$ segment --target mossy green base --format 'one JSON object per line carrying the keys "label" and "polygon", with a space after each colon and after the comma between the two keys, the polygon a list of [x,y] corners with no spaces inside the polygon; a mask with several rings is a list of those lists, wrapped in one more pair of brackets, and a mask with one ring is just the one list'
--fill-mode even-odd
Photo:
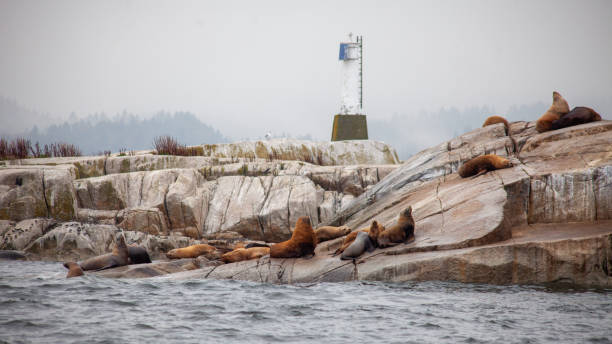
{"label": "mossy green base", "polygon": [[354,140],[367,140],[368,138],[367,124],[366,115],[347,115],[337,114],[334,118],[331,141]]}

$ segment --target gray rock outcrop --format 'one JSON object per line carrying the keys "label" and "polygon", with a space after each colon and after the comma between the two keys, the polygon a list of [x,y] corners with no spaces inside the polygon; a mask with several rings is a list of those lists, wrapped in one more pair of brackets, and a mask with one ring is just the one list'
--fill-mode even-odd
{"label": "gray rock outcrop", "polygon": [[[344,261],[330,255],[340,245],[342,238],[320,243],[313,259],[262,259],[222,265],[186,262],[109,271],[105,275],[116,277],[149,277],[172,273],[164,278],[210,278],[239,279],[275,283],[309,283],[323,281],[374,280],[384,281],[439,280],[484,283],[533,283],[566,282],[612,287],[612,122],[602,121],[538,134],[532,122],[513,122],[507,137],[502,123],[477,129],[415,155],[400,165],[326,166],[325,154],[306,147],[307,155],[319,166],[302,161],[277,161],[302,154],[275,151],[274,143],[244,143],[204,148],[200,158],[168,159],[156,166],[150,161],[163,158],[152,155],[107,158],[104,165],[119,173],[76,179],[78,169],[72,162],[66,166],[10,166],[0,169],[0,229],[0,243],[7,247],[57,259],[74,254],[81,258],[109,249],[111,234],[123,228],[130,242],[140,242],[160,258],[166,248],[217,239],[279,241],[287,239],[298,216],[309,216],[313,224],[347,225],[354,229],[366,227],[374,220],[389,228],[403,209],[412,205],[415,224],[415,241],[365,254],[357,262]],[[510,158],[513,167],[463,179],[455,172],[465,161],[484,154],[495,154]],[[73,201],[72,218],[92,223],[63,222],[60,201],[48,201],[52,198]],[[58,218],[53,225],[21,223],[25,219],[38,216]],[[339,165],[345,150],[330,147],[324,148],[338,157],[333,163]],[[54,180],[54,175],[71,174],[70,185]],[[21,174],[30,179],[22,185],[14,185]],[[73,190],[60,196],[58,184]],[[46,169],[55,170],[45,178]],[[56,193],[45,192],[50,186]]]}

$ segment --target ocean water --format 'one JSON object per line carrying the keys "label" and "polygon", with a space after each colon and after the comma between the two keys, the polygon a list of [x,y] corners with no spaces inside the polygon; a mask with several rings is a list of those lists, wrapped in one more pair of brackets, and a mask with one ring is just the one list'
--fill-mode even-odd
{"label": "ocean water", "polygon": [[0,343],[349,343],[612,343],[612,290],[580,289],[568,287],[534,286],[498,286],[437,282],[403,283],[371,283],[367,282],[325,283],[310,285],[276,285],[224,280],[110,279],[93,276],[65,279],[66,270],[59,263],[41,262],[0,261]]}

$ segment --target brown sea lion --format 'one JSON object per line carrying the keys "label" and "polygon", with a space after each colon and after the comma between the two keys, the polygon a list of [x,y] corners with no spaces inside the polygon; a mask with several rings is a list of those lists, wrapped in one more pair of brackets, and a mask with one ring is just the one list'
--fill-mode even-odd
{"label": "brown sea lion", "polygon": [[569,106],[567,102],[556,90],[553,94],[553,102],[550,108],[537,120],[536,125],[536,129],[539,133],[551,130],[552,126],[552,122],[561,118],[561,117],[569,112]]}
{"label": "brown sea lion", "polygon": [[367,232],[359,232],[358,233],[354,241],[342,252],[341,257],[342,260],[355,259],[357,258],[366,251],[371,252],[375,249],[375,247],[370,238]]}
{"label": "brown sea lion", "polygon": [[210,255],[214,255],[216,251],[216,247],[206,244],[197,244],[186,247],[171,250],[166,253],[166,257],[170,259],[191,258],[195,258],[202,255],[206,255],[208,259]]}
{"label": "brown sea lion", "polygon": [[233,251],[226,253],[221,256],[221,260],[226,263],[230,263],[237,262],[245,260],[258,259],[270,253],[270,247],[251,247],[249,248],[239,248]]}
{"label": "brown sea lion", "polygon": [[66,277],[67,278],[82,276],[84,273],[80,265],[74,262],[67,262],[62,265],[66,268],[69,269],[69,270]]}
{"label": "brown sea lion", "polygon": [[127,265],[129,263],[129,259],[128,248],[125,242],[123,234],[119,233],[116,240],[116,245],[112,253],[107,254],[87,259],[80,264],[81,268],[85,271],[94,270],[100,270],[107,269],[115,267]]}
{"label": "brown sea lion", "polygon": [[314,255],[314,251],[317,244],[317,239],[314,231],[311,225],[309,217],[300,217],[297,221],[291,237],[289,240],[275,244],[270,247],[270,256],[273,258],[297,258],[308,255]]}
{"label": "brown sea lion", "polygon": [[508,159],[492,154],[484,155],[472,159],[466,162],[459,168],[458,173],[462,178],[470,177],[483,172],[512,167],[512,163]]}
{"label": "brown sea lion", "polygon": [[486,126],[495,124],[499,123],[503,123],[505,127],[506,133],[508,135],[510,129],[508,121],[503,117],[495,115],[487,118],[483,124],[482,127],[486,127]]}
{"label": "brown sea lion", "polygon": [[138,246],[136,244],[132,244],[128,246],[129,264],[139,264],[150,263],[152,262],[148,253],[144,247]]}
{"label": "brown sea lion", "polygon": [[347,226],[342,226],[338,227],[332,226],[321,226],[316,229],[315,232],[317,239],[319,243],[337,238],[348,234],[352,230]]}
{"label": "brown sea lion", "polygon": [[602,120],[601,116],[596,112],[592,109],[587,107],[576,107],[568,113],[564,115],[559,119],[552,122],[551,129],[555,130],[572,126],[588,123]]}
{"label": "brown sea lion", "polygon": [[369,238],[375,247],[378,247],[378,237],[381,232],[385,230],[384,226],[380,225],[377,221],[373,221],[369,228],[359,230],[349,233],[344,239],[340,248],[337,249],[333,254],[333,256],[340,254],[353,243],[357,236],[359,232],[364,232],[368,233]]}
{"label": "brown sea lion", "polygon": [[412,216],[412,207],[410,206],[400,213],[397,223],[391,227],[381,232],[378,236],[378,247],[386,247],[393,246],[397,244],[405,242],[407,240],[412,240],[414,237],[415,222]]}

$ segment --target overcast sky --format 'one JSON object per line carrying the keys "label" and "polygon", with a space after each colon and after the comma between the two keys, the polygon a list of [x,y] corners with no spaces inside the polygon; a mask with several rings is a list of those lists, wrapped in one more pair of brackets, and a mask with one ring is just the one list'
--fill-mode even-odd
{"label": "overcast sky", "polygon": [[[369,120],[385,119],[395,114],[417,117],[420,110],[435,110],[445,106],[463,107],[489,105],[502,114],[512,104],[550,103],[552,90],[560,91],[572,106],[585,105],[593,107],[611,120],[612,113],[612,1],[192,1],[0,1],[0,95],[14,99],[22,105],[55,118],[66,118],[73,111],[78,117],[101,112],[113,115],[124,110],[147,116],[157,111],[189,111],[234,139],[262,136],[268,130],[298,135],[310,133],[317,139],[329,139],[333,115],[339,110],[341,79],[338,45],[350,31],[364,36],[364,107]],[[0,124],[14,121],[3,113]]]}

